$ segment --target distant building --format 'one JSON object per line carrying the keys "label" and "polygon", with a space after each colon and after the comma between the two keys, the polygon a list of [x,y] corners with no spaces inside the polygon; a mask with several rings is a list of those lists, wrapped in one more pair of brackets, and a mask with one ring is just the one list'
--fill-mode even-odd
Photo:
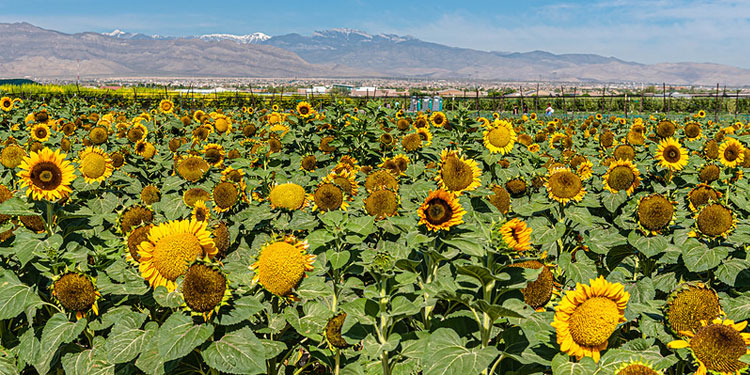
{"label": "distant building", "polygon": [[299,95],[322,94],[327,94],[329,90],[326,86],[314,86],[311,88],[301,88],[297,89],[297,94]]}

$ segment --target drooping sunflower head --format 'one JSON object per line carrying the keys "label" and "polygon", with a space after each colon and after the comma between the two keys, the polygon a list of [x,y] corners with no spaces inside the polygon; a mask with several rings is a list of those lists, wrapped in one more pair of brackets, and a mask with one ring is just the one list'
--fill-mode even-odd
{"label": "drooping sunflower head", "polygon": [[[355,173],[353,172],[343,170],[337,172],[333,171],[326,176],[322,182],[331,183],[335,185],[342,189],[342,190],[348,198],[348,200],[353,200],[358,193],[359,186],[355,178]],[[395,184],[396,188],[399,185]]]}
{"label": "drooping sunflower head", "polygon": [[400,118],[396,123],[396,127],[399,131],[404,132],[408,130],[410,128],[411,124],[410,120],[407,118]]}
{"label": "drooping sunflower head", "polygon": [[0,160],[5,168],[13,169],[19,166],[23,161],[26,156],[26,152],[23,148],[16,144],[12,143],[5,146],[2,151],[0,155]]}
{"label": "drooping sunflower head", "polygon": [[511,151],[517,138],[511,123],[501,120],[496,120],[493,124],[493,126],[484,131],[483,138],[484,146],[492,153],[498,153],[505,154]]}
{"label": "drooping sunflower head", "polygon": [[379,219],[390,216],[396,215],[399,205],[399,197],[397,193],[388,189],[381,189],[372,192],[364,201],[366,211],[369,215]]}
{"label": "drooping sunflower head", "polygon": [[728,319],[723,320],[718,318],[710,322],[703,322],[702,327],[695,332],[683,332],[689,339],[672,341],[667,346],[672,349],[689,348],[699,366],[695,374],[704,374],[708,373],[726,375],[743,373],[748,368],[748,364],[738,360],[744,355],[748,353],[748,345],[750,345],[750,334],[742,332],[747,325],[747,321],[738,323]]}
{"label": "drooping sunflower head", "polygon": [[87,147],[79,153],[79,169],[87,183],[91,183],[104,181],[108,177],[112,175],[114,168],[108,154],[98,147]]}
{"label": "drooping sunflower head", "polygon": [[672,170],[681,170],[687,165],[688,159],[688,152],[682,147],[678,141],[671,137],[662,140],[658,146],[656,157],[662,167],[671,169]]}
{"label": "drooping sunflower head", "polygon": [[186,190],[183,194],[183,202],[189,207],[193,207],[197,201],[201,200],[205,202],[210,201],[211,197],[210,193],[200,188],[193,188]]}
{"label": "drooping sunflower head", "polygon": [[341,209],[345,210],[348,205],[345,199],[344,192],[340,187],[332,183],[326,183],[324,182],[317,187],[313,195],[313,210],[319,210],[323,212]]}
{"label": "drooping sunflower head", "polygon": [[206,229],[207,223],[190,220],[182,220],[163,223],[151,228],[148,235],[148,240],[141,242],[138,246],[138,253],[140,257],[139,269],[142,275],[152,287],[163,286],[170,291],[174,290],[176,286],[175,280],[186,272],[189,265],[197,259],[201,259],[205,257],[213,258],[217,253],[217,249],[211,237],[211,233]]}
{"label": "drooping sunflower head", "polygon": [[230,239],[229,229],[224,221],[220,221],[214,225],[212,233],[213,235],[215,244],[218,250],[217,256],[218,260],[224,258],[231,244]]}
{"label": "drooping sunflower head", "polygon": [[658,123],[656,127],[656,132],[659,138],[665,139],[671,137],[675,134],[675,124],[668,120],[663,120]]}
{"label": "drooping sunflower head", "polygon": [[340,313],[330,319],[327,323],[324,330],[324,336],[329,346],[333,349],[344,349],[350,346],[345,340],[342,336],[342,327],[346,318],[347,314],[345,313]]}
{"label": "drooping sunflower head", "polygon": [[554,285],[554,276],[548,267],[539,261],[533,260],[512,264],[508,267],[517,267],[531,269],[542,269],[536,280],[528,282],[525,288],[524,287],[521,291],[524,297],[524,301],[531,307],[538,311],[544,307],[550,300],[552,296]]}
{"label": "drooping sunflower head", "polygon": [[602,134],[599,139],[601,147],[608,148],[613,146],[615,138],[615,134],[608,130]]}
{"label": "drooping sunflower head", "polygon": [[153,226],[153,224],[146,224],[135,229],[130,232],[127,236],[126,243],[128,252],[126,255],[126,260],[132,264],[137,265],[141,256],[138,253],[138,245],[142,242],[148,240],[148,234],[150,230]]}
{"label": "drooping sunflower head", "polygon": [[645,234],[650,234],[655,235],[661,233],[661,231],[667,228],[674,219],[674,215],[675,211],[673,202],[670,201],[661,194],[655,194],[641,198],[639,202],[637,212],[639,229]]}
{"label": "drooping sunflower head", "polygon": [[186,180],[191,182],[195,182],[201,179],[210,168],[209,164],[202,158],[198,156],[189,156],[180,160],[177,165],[177,170],[178,174]]}
{"label": "drooping sunflower head", "polygon": [[457,152],[444,149],[441,154],[441,161],[439,174],[435,178],[441,188],[442,189],[459,195],[464,192],[476,189],[480,184],[481,171],[478,166],[475,160],[459,156]]}
{"label": "drooping sunflower head", "polygon": [[120,229],[122,234],[129,233],[133,229],[143,224],[147,224],[152,222],[154,218],[154,212],[149,208],[139,205],[135,205],[130,207],[129,207],[122,212],[120,219]]}
{"label": "drooping sunflower head", "polygon": [[156,186],[152,185],[146,185],[142,190],[140,196],[141,202],[146,205],[150,205],[157,202],[161,201],[161,195],[160,190]]}
{"label": "drooping sunflower head", "polygon": [[718,180],[720,176],[720,171],[719,167],[715,164],[705,164],[701,169],[698,177],[700,181],[707,184],[712,182]]}
{"label": "drooping sunflower head", "polygon": [[601,351],[606,349],[608,345],[608,340],[619,324],[625,322],[624,313],[630,296],[621,283],[610,283],[600,276],[595,280],[590,280],[590,285],[577,284],[575,290],[567,292],[555,309],[555,316],[552,325],[556,330],[558,343],[562,351],[579,359],[585,356],[592,357],[596,363],[599,359]]}
{"label": "drooping sunflower head", "polygon": [[77,318],[80,319],[90,310],[98,315],[98,310],[97,301],[101,296],[95,286],[93,278],[84,274],[77,272],[68,272],[54,279],[51,287],[52,291],[52,295],[60,305],[70,312],[75,312]]}
{"label": "drooping sunflower head", "polygon": [[401,141],[402,146],[404,150],[410,152],[415,151],[423,147],[423,140],[419,132],[414,132],[416,133],[411,133],[404,136]]}
{"label": "drooping sunflower head", "polygon": [[717,142],[712,139],[705,142],[703,152],[707,159],[717,159],[719,156],[719,146]]}
{"label": "drooping sunflower head", "polygon": [[696,140],[702,137],[702,130],[700,124],[699,124],[695,122],[690,122],[685,125],[684,132],[686,137],[690,140]]}
{"label": "drooping sunflower head", "polygon": [[510,180],[506,182],[505,187],[512,197],[518,198],[526,194],[527,190],[527,184],[525,180],[519,177]]}
{"label": "drooping sunflower head", "polygon": [[745,147],[737,140],[733,138],[727,138],[722,144],[719,148],[718,154],[719,160],[724,166],[732,168],[736,167],[744,162],[745,152]]}
{"label": "drooping sunflower head", "polygon": [[727,238],[728,234],[736,227],[737,222],[731,209],[720,203],[711,203],[702,207],[695,218],[695,225],[696,229],[690,235],[702,237],[715,238],[720,237]]}
{"label": "drooping sunflower head", "polygon": [[581,178],[566,167],[557,167],[549,171],[545,185],[547,188],[549,198],[557,201],[563,204],[567,204],[570,200],[581,201],[586,192],[582,184]]}
{"label": "drooping sunflower head", "polygon": [[716,292],[702,283],[696,282],[682,283],[672,291],[668,299],[668,303],[665,307],[665,316],[667,325],[673,333],[679,336],[683,336],[682,332],[695,332],[702,326],[701,321],[710,321],[723,315],[723,311],[719,302],[719,298]]}
{"label": "drooping sunflower head", "polygon": [[94,145],[100,145],[106,143],[108,139],[108,131],[106,127],[100,125],[93,128],[89,131],[89,135],[88,140]]}
{"label": "drooping sunflower head", "polygon": [[501,213],[506,214],[510,209],[510,195],[504,187],[499,185],[492,186],[493,195],[488,196],[490,203],[498,209]]}
{"label": "drooping sunflower head", "polygon": [[663,371],[659,370],[655,370],[653,366],[646,362],[638,361],[634,361],[632,360],[622,364],[615,372],[615,375],[663,375]]}
{"label": "drooping sunflower head", "polygon": [[503,240],[508,247],[510,249],[517,252],[525,251],[531,249],[531,238],[532,228],[527,226],[526,222],[517,218],[508,221],[501,226],[500,231]]}
{"label": "drooping sunflower head", "polygon": [[317,159],[315,155],[309,154],[303,157],[300,162],[300,168],[305,171],[310,172],[314,171],[317,167]]}
{"label": "drooping sunflower head", "polygon": [[269,243],[262,247],[256,261],[251,267],[255,273],[252,281],[253,285],[257,283],[274,295],[284,298],[294,298],[294,290],[306,275],[306,272],[313,270],[313,266],[316,256],[307,254],[308,245],[306,241],[299,241],[293,238],[287,238],[286,240]]}
{"label": "drooping sunflower head", "polygon": [[624,160],[633,161],[635,158],[635,149],[631,146],[627,144],[621,144],[616,147],[614,153],[614,158],[617,160]]}
{"label": "drooping sunflower head", "polygon": [[197,200],[193,206],[191,215],[191,219],[197,221],[201,221],[201,222],[210,220],[211,215],[210,210],[206,205],[205,201],[201,200]]}
{"label": "drooping sunflower head", "polygon": [[382,169],[371,173],[367,177],[364,185],[368,192],[370,192],[384,188],[392,190],[397,191],[399,186],[398,181],[390,171]]}
{"label": "drooping sunflower head", "polygon": [[714,189],[710,186],[706,184],[699,184],[690,191],[687,196],[689,207],[692,211],[696,212],[698,209],[700,207],[707,204],[712,201],[718,201],[722,194],[718,191]]}
{"label": "drooping sunflower head", "polygon": [[279,208],[289,210],[298,210],[305,206],[306,202],[306,195],[303,187],[294,183],[285,183],[274,186],[271,190],[269,196],[272,208]]}
{"label": "drooping sunflower head", "polygon": [[189,267],[185,273],[181,286],[181,290],[184,300],[186,308],[192,314],[202,316],[205,320],[209,320],[213,314],[218,313],[221,306],[226,304],[231,295],[227,277],[218,267],[200,262],[196,262]]}
{"label": "drooping sunflower head", "polygon": [[610,164],[609,168],[603,178],[604,188],[612,193],[616,193],[621,190],[625,190],[629,197],[640,184],[640,173],[635,165],[628,160],[621,159]]}
{"label": "drooping sunflower head", "polygon": [[53,151],[48,148],[45,148],[39,152],[31,152],[30,156],[25,157],[19,166],[21,171],[18,175],[21,179],[21,186],[28,186],[27,194],[36,200],[46,199],[52,201],[65,197],[72,193],[71,184],[75,177],[74,172],[74,168],[69,161],[65,160],[66,154],[60,152],[60,150]]}
{"label": "drooping sunflower head", "polygon": [[223,162],[225,154],[223,146],[216,144],[211,143],[206,145],[203,150],[204,156],[205,161],[209,164],[213,166],[218,166]]}
{"label": "drooping sunflower head", "polygon": [[236,204],[239,199],[239,191],[236,185],[229,181],[222,181],[215,185],[213,192],[213,198],[215,210],[218,212],[225,212],[231,209]]}
{"label": "drooping sunflower head", "polygon": [[453,194],[443,190],[435,190],[430,192],[424,203],[419,208],[417,212],[420,218],[418,224],[424,224],[431,231],[448,230],[452,227],[464,222],[462,218],[466,212]]}

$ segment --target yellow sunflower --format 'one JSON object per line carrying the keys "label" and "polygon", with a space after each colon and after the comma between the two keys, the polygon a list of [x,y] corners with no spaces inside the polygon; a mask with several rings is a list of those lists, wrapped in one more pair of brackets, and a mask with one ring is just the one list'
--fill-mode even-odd
{"label": "yellow sunflower", "polygon": [[707,237],[708,239],[721,237],[726,239],[728,235],[737,225],[737,221],[733,212],[730,208],[720,203],[709,203],[701,208],[695,218],[695,228],[688,234],[693,237]]}
{"label": "yellow sunflower", "polygon": [[581,179],[585,181],[586,180],[592,177],[593,173],[592,168],[593,170],[593,163],[587,159],[586,160],[580,163],[577,168],[576,172]]}
{"label": "yellow sunflower", "polygon": [[608,190],[614,194],[621,190],[625,190],[629,197],[640,184],[640,174],[636,166],[631,161],[620,159],[610,164],[608,171],[605,174],[603,178],[604,189]]}
{"label": "yellow sunflower", "polygon": [[750,353],[748,349],[750,342],[750,333],[743,333],[748,321],[737,323],[728,319],[716,318],[709,323],[704,321],[701,328],[694,332],[689,331],[681,332],[682,335],[687,336],[687,340],[677,340],[670,342],[667,346],[672,349],[689,348],[698,365],[697,375],[705,375],[709,372],[713,374],[732,375],[743,373],[747,370],[748,364],[738,360],[744,355]]}
{"label": "yellow sunflower", "polygon": [[737,140],[733,138],[726,138],[719,148],[719,160],[725,167],[733,168],[743,163],[745,155],[745,147]]}
{"label": "yellow sunflower", "polygon": [[607,348],[609,338],[616,329],[619,324],[625,322],[624,313],[630,296],[621,283],[611,283],[600,276],[594,280],[590,280],[590,286],[578,283],[575,290],[566,293],[555,309],[554,321],[550,324],[556,329],[557,342],[560,346],[561,351],[580,359],[585,356],[592,357],[596,363],[599,359],[601,351]]}
{"label": "yellow sunflower", "polygon": [[272,208],[280,208],[288,210],[297,210],[302,208],[308,204],[308,200],[303,187],[294,183],[285,183],[274,186],[269,193],[269,197]]}
{"label": "yellow sunflower", "polygon": [[668,298],[667,304],[664,309],[665,322],[667,326],[675,335],[682,336],[681,332],[695,332],[700,328],[703,321],[711,321],[716,318],[721,317],[724,313],[720,304],[718,295],[715,291],[704,284],[699,282],[689,282],[678,285],[671,293]]}
{"label": "yellow sunflower", "polygon": [[502,120],[495,120],[493,126],[484,131],[483,138],[484,146],[492,153],[498,153],[505,154],[511,151],[516,140],[516,134],[510,122]]}
{"label": "yellow sunflower", "polygon": [[315,111],[309,103],[305,101],[301,101],[303,102],[298,103],[296,107],[296,111],[301,117],[306,118],[315,114]]}
{"label": "yellow sunflower", "polygon": [[432,138],[433,138],[432,134],[428,128],[424,127],[422,128],[416,128],[416,133],[420,138],[421,139],[424,146],[428,146],[432,144]]}
{"label": "yellow sunflower", "polygon": [[0,110],[7,112],[11,111],[14,107],[14,103],[12,99],[8,97],[3,97],[1,98],[0,99]]}
{"label": "yellow sunflower", "polygon": [[206,206],[205,201],[199,199],[194,203],[191,215],[191,219],[198,222],[209,221],[211,214],[210,209]]}
{"label": "yellow sunflower", "polygon": [[161,101],[159,105],[159,109],[161,113],[173,113],[174,109],[174,104],[171,100],[165,99]]}
{"label": "yellow sunflower", "polygon": [[218,251],[211,236],[211,232],[207,230],[207,223],[191,220],[182,220],[163,223],[150,229],[147,241],[141,242],[138,246],[138,253],[140,257],[139,269],[142,275],[152,287],[163,286],[170,291],[174,290],[176,286],[175,280],[186,272],[188,266],[196,260],[206,257],[213,258]]}
{"label": "yellow sunflower", "polygon": [[678,141],[671,137],[662,140],[658,146],[656,157],[662,167],[671,169],[672,170],[682,170],[687,164],[689,155],[687,151],[682,147]]}
{"label": "yellow sunflower", "polygon": [[662,375],[665,373],[661,370],[655,370],[653,366],[647,362],[630,360],[630,361],[624,363],[616,370],[614,375]]}
{"label": "yellow sunflower", "polygon": [[87,183],[91,183],[104,181],[108,177],[112,175],[114,168],[108,154],[98,147],[93,147],[89,146],[79,153],[79,169]]}
{"label": "yellow sunflower", "polygon": [[52,151],[48,148],[45,148],[38,152],[31,152],[30,156],[25,156],[20,166],[21,171],[18,175],[21,179],[21,187],[28,186],[27,195],[31,195],[33,199],[38,200],[44,199],[52,201],[68,196],[72,191],[70,185],[75,178],[74,167],[69,161],[65,160],[66,154],[60,152],[60,150]]}
{"label": "yellow sunflower", "polygon": [[442,189],[455,194],[460,195],[462,192],[474,190],[480,185],[481,170],[479,169],[476,161],[472,159],[467,159],[463,156],[459,156],[458,152],[444,149],[441,154],[440,172],[435,179],[440,187]]}
{"label": "yellow sunflower", "polygon": [[447,118],[444,113],[440,111],[436,111],[431,114],[429,119],[432,124],[433,125],[437,127],[442,127],[448,123]]}
{"label": "yellow sunflower", "polygon": [[55,277],[50,287],[52,296],[56,302],[67,310],[74,312],[78,320],[82,319],[90,311],[97,315],[99,314],[98,307],[98,301],[101,297],[100,293],[96,288],[95,279],[89,276],[79,272],[67,272],[63,274]]}
{"label": "yellow sunflower", "polygon": [[453,194],[443,190],[435,190],[430,192],[424,203],[419,207],[417,212],[420,218],[418,224],[424,224],[431,231],[448,230],[452,227],[464,222],[462,218],[466,212]]}
{"label": "yellow sunflower", "polygon": [[207,322],[214,314],[218,313],[221,307],[228,304],[231,294],[227,277],[219,268],[219,267],[206,262],[197,262],[188,267],[181,285],[181,292],[184,299],[184,309],[188,311],[193,315],[202,317]]}
{"label": "yellow sunflower", "polygon": [[215,166],[219,166],[224,160],[225,156],[225,152],[223,146],[219,144],[211,143],[206,145],[205,145],[203,150],[204,156],[204,160],[210,165]]}
{"label": "yellow sunflower", "polygon": [[49,126],[43,123],[34,125],[31,129],[31,138],[39,142],[44,142],[48,140],[50,136],[50,130]]}
{"label": "yellow sunflower", "polygon": [[259,284],[271,293],[279,297],[296,300],[294,290],[306,275],[306,272],[313,270],[313,266],[316,256],[307,254],[308,245],[307,241],[299,241],[293,237],[288,237],[282,241],[269,243],[262,247],[255,263],[250,266],[255,274],[252,280],[252,285]]}
{"label": "yellow sunflower", "polygon": [[556,167],[549,171],[545,185],[548,191],[549,198],[566,205],[570,200],[581,201],[586,192],[582,184],[581,178],[566,167]]}
{"label": "yellow sunflower", "polygon": [[700,118],[704,118],[706,116],[706,112],[704,110],[700,110],[697,114],[698,117]]}
{"label": "yellow sunflower", "polygon": [[533,228],[527,226],[526,222],[520,219],[515,218],[510,220],[501,226],[500,231],[503,240],[507,245],[509,249],[519,252],[531,249],[531,241],[530,236]]}

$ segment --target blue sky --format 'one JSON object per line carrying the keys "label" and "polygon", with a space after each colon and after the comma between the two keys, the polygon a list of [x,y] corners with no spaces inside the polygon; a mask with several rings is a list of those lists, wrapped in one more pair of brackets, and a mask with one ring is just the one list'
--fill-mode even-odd
{"label": "blue sky", "polygon": [[543,50],[555,53],[592,53],[645,63],[674,62],[712,62],[750,68],[750,59],[747,51],[750,44],[750,1],[718,0],[677,0],[509,1],[477,1],[431,0],[412,2],[384,0],[378,1],[196,1],[156,0],[100,1],[76,1],[0,0],[0,22],[26,21],[42,27],[70,33],[86,31],[107,32],[117,29],[132,32],[178,36],[212,33],[248,34],[257,31],[272,35],[294,32],[308,35],[314,31],[339,27],[359,29],[371,33],[391,33],[414,36],[424,40],[454,46],[488,50],[521,52],[533,50]]}

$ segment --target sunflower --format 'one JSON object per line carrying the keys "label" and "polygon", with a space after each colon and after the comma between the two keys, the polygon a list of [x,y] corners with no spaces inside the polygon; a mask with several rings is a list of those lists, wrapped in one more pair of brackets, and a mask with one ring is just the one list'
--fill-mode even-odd
{"label": "sunflower", "polygon": [[688,159],[688,153],[675,139],[670,137],[662,140],[659,144],[656,157],[662,167],[672,170],[681,170],[687,165]]}
{"label": "sunflower", "polygon": [[365,205],[365,209],[368,214],[378,219],[381,219],[385,217],[396,215],[399,205],[399,197],[397,193],[391,190],[385,189],[381,189],[372,192],[364,201]]}
{"label": "sunflower", "polygon": [[670,293],[667,304],[664,309],[664,313],[666,322],[671,331],[678,336],[682,336],[682,332],[696,332],[701,326],[701,321],[710,321],[723,315],[725,315],[720,304],[718,295],[714,290],[699,282],[690,282],[681,284]]}
{"label": "sunflower", "polygon": [[717,159],[719,156],[719,146],[717,142],[712,139],[705,142],[703,150],[704,155],[709,159]]}
{"label": "sunflower", "polygon": [[336,147],[330,145],[330,141],[331,142],[335,140],[334,136],[328,136],[321,138],[319,145],[319,150],[322,151],[327,154],[331,153],[336,151]]}
{"label": "sunflower", "polygon": [[659,138],[663,139],[672,137],[675,133],[676,128],[674,123],[668,120],[662,120],[657,124],[656,128],[656,132]]}
{"label": "sunflower", "polygon": [[531,249],[531,240],[530,236],[533,228],[527,226],[526,222],[520,219],[515,218],[508,221],[501,226],[500,231],[503,240],[509,249],[519,252],[525,251]]}
{"label": "sunflower", "polygon": [[194,142],[199,143],[206,140],[211,133],[213,132],[213,128],[207,125],[203,125],[196,127],[192,132],[192,138]]}
{"label": "sunflower", "polygon": [[203,317],[204,321],[208,321],[214,314],[218,313],[221,306],[225,306],[231,297],[231,292],[227,277],[218,267],[208,264],[200,262],[196,262],[189,267],[186,272],[180,288],[184,299],[185,309],[191,312],[191,314]]}
{"label": "sunflower", "polygon": [[687,198],[689,206],[692,212],[697,212],[698,208],[711,202],[712,201],[718,201],[722,197],[722,193],[714,189],[710,186],[704,183],[701,183],[696,186],[688,193]]}
{"label": "sunflower", "polygon": [[152,185],[146,185],[141,191],[140,198],[142,203],[146,205],[150,205],[157,202],[161,201],[161,192],[156,186]]}
{"label": "sunflower", "polygon": [[442,189],[455,194],[459,195],[464,192],[476,189],[480,184],[481,169],[479,169],[476,161],[472,159],[467,159],[463,156],[459,156],[458,152],[444,149],[441,154],[440,172],[435,179],[440,187]]}
{"label": "sunflower", "polygon": [[14,103],[12,99],[8,97],[3,97],[1,98],[0,99],[0,110],[7,112],[11,111],[14,107]]}
{"label": "sunflower", "polygon": [[16,144],[9,144],[4,147],[0,156],[0,160],[5,167],[9,169],[13,169],[19,166],[23,161],[26,156],[26,151],[21,147]]}
{"label": "sunflower", "polygon": [[580,179],[585,181],[586,180],[592,177],[593,173],[592,168],[593,170],[593,166],[592,162],[587,159],[579,164],[578,169],[577,167],[576,173],[580,178]]}
{"label": "sunflower", "polygon": [[85,317],[88,311],[92,311],[98,316],[98,301],[102,295],[96,290],[95,279],[82,273],[76,272],[67,272],[54,278],[50,288],[54,299],[65,309],[75,313],[78,320]]}
{"label": "sunflower", "polygon": [[376,171],[369,174],[366,179],[364,185],[367,191],[370,192],[384,188],[391,189],[389,190],[397,191],[399,187],[398,181],[394,176],[394,174],[385,169],[381,169]]}
{"label": "sunflower", "polygon": [[464,222],[462,218],[466,212],[453,194],[443,190],[435,190],[430,192],[424,203],[419,207],[417,212],[420,218],[418,224],[424,224],[431,231],[448,230],[452,227]]}
{"label": "sunflower", "polygon": [[132,143],[135,143],[141,140],[145,139],[148,132],[147,128],[141,123],[137,123],[132,126],[128,130],[126,134],[127,139]]}
{"label": "sunflower", "polygon": [[522,196],[526,194],[527,190],[527,184],[522,178],[518,177],[510,180],[506,182],[505,187],[509,193],[512,197],[517,198]]}
{"label": "sunflower", "polygon": [[700,118],[704,118],[706,116],[706,112],[704,110],[700,110],[697,114],[698,117]]}
{"label": "sunflower", "polygon": [[217,253],[217,249],[211,237],[211,233],[206,229],[207,223],[191,220],[182,220],[163,223],[150,229],[147,241],[141,242],[138,246],[138,253],[140,257],[139,267],[141,274],[149,283],[152,287],[163,286],[170,291],[175,290],[176,285],[175,280],[186,272],[190,263],[198,259],[205,257],[213,258]]}
{"label": "sunflower", "polygon": [[699,367],[695,374],[708,374],[733,375],[743,373],[747,370],[748,364],[738,360],[744,355],[750,353],[748,349],[750,342],[750,333],[741,333],[747,325],[747,321],[738,323],[728,319],[716,318],[710,322],[704,321],[699,329],[695,332],[687,331],[681,333],[688,338],[684,340],[677,340],[670,342],[667,346],[672,349],[689,348]]}
{"label": "sunflower", "polygon": [[106,127],[102,126],[97,126],[93,128],[89,131],[88,140],[94,145],[98,145],[106,143],[108,139],[108,132]]}
{"label": "sunflower", "polygon": [[429,119],[432,125],[438,127],[442,127],[448,123],[447,118],[444,113],[440,111],[435,111],[437,112],[433,112],[430,116]]}
{"label": "sunflower", "polygon": [[526,304],[538,311],[543,311],[544,307],[551,299],[554,287],[554,277],[548,266],[536,260],[531,260],[509,265],[509,267],[514,267],[530,269],[542,269],[536,280],[528,282],[525,288],[521,289]]}
{"label": "sunflower", "polygon": [[702,136],[702,130],[701,125],[695,122],[691,122],[687,124],[686,124],[684,129],[684,133],[687,138],[692,141],[700,139]]}
{"label": "sunflower", "polygon": [[328,183],[324,182],[318,186],[313,194],[313,211],[318,210],[325,212],[339,209],[346,210],[349,204],[345,199],[344,191],[338,186],[332,183]]}
{"label": "sunflower", "polygon": [[305,101],[301,101],[303,102],[298,103],[296,107],[296,111],[301,117],[306,118],[311,116],[315,114],[315,111],[309,103]]}
{"label": "sunflower", "polygon": [[613,155],[616,160],[624,160],[633,161],[635,158],[635,149],[631,146],[627,144],[621,144],[616,147]]}
{"label": "sunflower", "polygon": [[191,215],[192,220],[201,222],[205,221],[209,221],[211,214],[210,209],[208,208],[203,200],[198,200],[194,203]]}
{"label": "sunflower", "polygon": [[218,166],[224,161],[225,154],[223,146],[216,144],[211,143],[204,146],[203,152],[205,161],[212,166]]}
{"label": "sunflower", "polygon": [[177,164],[177,173],[186,180],[191,182],[195,182],[201,179],[210,168],[209,164],[202,158],[198,156],[189,156],[180,160]]}
{"label": "sunflower", "polygon": [[548,191],[549,198],[557,201],[563,204],[567,204],[570,200],[581,201],[586,192],[582,184],[581,178],[566,167],[556,167],[549,171],[547,177],[547,181],[545,185]]}
{"label": "sunflower", "polygon": [[173,113],[174,109],[174,104],[171,100],[165,99],[159,103],[159,111],[162,113]]}
{"label": "sunflower", "polygon": [[87,183],[101,182],[111,175],[114,169],[112,165],[112,162],[107,153],[98,147],[87,147],[79,153],[79,169]]}
{"label": "sunflower", "polygon": [[131,264],[137,266],[141,255],[138,254],[138,246],[142,241],[147,241],[149,232],[153,225],[151,223],[138,227],[127,234],[125,241],[126,249],[127,249],[126,256],[126,261]]}
{"label": "sunflower", "polygon": [[491,189],[494,194],[487,197],[491,204],[497,208],[502,214],[506,214],[510,209],[511,204],[510,201],[510,195],[506,189],[502,186],[498,185],[494,185]]}
{"label": "sunflower", "polygon": [[44,142],[48,140],[50,136],[50,128],[46,124],[42,123],[34,125],[31,129],[31,138],[39,142]]}
{"label": "sunflower", "polygon": [[279,208],[289,210],[299,210],[307,204],[307,198],[303,187],[294,183],[285,183],[274,186],[271,190],[269,194],[270,203],[272,208]]}
{"label": "sunflower", "polygon": [[230,238],[229,229],[224,221],[218,221],[213,227],[212,233],[214,238],[214,241],[218,251],[216,258],[221,260],[225,255],[230,246]]}
{"label": "sunflower", "polygon": [[722,237],[726,239],[728,235],[737,225],[737,221],[731,208],[719,203],[711,203],[702,207],[699,212],[695,217],[695,228],[690,232],[690,236],[697,237],[702,237],[715,238]]}
{"label": "sunflower", "polygon": [[509,122],[502,120],[496,120],[493,124],[493,126],[484,131],[483,138],[484,146],[492,153],[500,153],[504,155],[511,151],[516,140],[516,134],[512,126]]}
{"label": "sunflower", "polygon": [[68,196],[72,191],[70,186],[75,177],[74,168],[69,161],[65,160],[66,154],[62,153],[58,150],[52,152],[49,148],[45,148],[39,152],[31,152],[30,156],[24,158],[22,162],[19,166],[21,170],[18,176],[21,178],[21,187],[28,186],[27,194],[36,200],[46,199],[52,201]]}
{"label": "sunflower", "polygon": [[603,180],[604,188],[614,194],[621,190],[625,190],[629,197],[640,184],[640,173],[635,165],[627,160],[620,159],[610,164],[608,171],[604,175]]}
{"label": "sunflower", "polygon": [[735,139],[731,138],[726,138],[719,148],[719,160],[725,167],[733,168],[743,163],[745,155],[745,148],[740,142]]}
{"label": "sunflower", "polygon": [[567,292],[555,309],[554,321],[551,325],[556,329],[557,337],[557,342],[560,346],[561,351],[580,359],[585,356],[591,357],[597,363],[599,359],[601,351],[607,348],[608,340],[619,324],[625,322],[624,313],[630,296],[621,283],[610,283],[600,276],[595,280],[590,279],[590,286],[578,283],[575,290]]}
{"label": "sunflower", "polygon": [[147,224],[152,222],[154,218],[154,212],[150,208],[139,205],[135,205],[129,207],[122,212],[119,222],[120,222],[120,232],[124,234],[129,233],[133,229],[143,224]]}
{"label": "sunflower", "polygon": [[205,202],[210,201],[211,197],[210,193],[200,188],[193,188],[186,190],[183,194],[183,201],[188,207],[193,207],[197,201],[201,200]]}
{"label": "sunflower", "polygon": [[[715,164],[705,164],[701,169],[699,173],[698,179],[703,183],[707,184],[712,182],[718,180],[720,176],[720,171],[719,167]],[[748,160],[746,154],[746,161]]]}
{"label": "sunflower", "polygon": [[616,370],[614,375],[663,375],[663,371],[659,370],[655,370],[652,365],[646,362],[629,360],[631,361],[624,363]]}
{"label": "sunflower", "polygon": [[411,133],[404,136],[401,141],[401,144],[404,150],[410,152],[415,151],[422,148],[424,143],[422,138],[422,134],[418,132],[414,132],[416,133]]}
{"label": "sunflower", "polygon": [[308,245],[307,241],[299,241],[293,237],[289,237],[284,240],[269,243],[262,247],[255,263],[250,266],[255,274],[252,280],[252,285],[259,284],[269,292],[281,298],[295,299],[294,290],[306,276],[306,272],[313,270],[313,263],[317,257],[307,254]]}
{"label": "sunflower", "polygon": [[670,201],[661,194],[654,194],[641,198],[638,204],[637,212],[638,224],[640,230],[647,235],[655,235],[660,234],[662,230],[666,229],[673,221],[675,212],[674,203]]}
{"label": "sunflower", "polygon": [[236,204],[240,197],[240,195],[237,186],[233,183],[229,181],[222,181],[215,185],[213,192],[214,209],[218,212],[224,212],[228,211]]}
{"label": "sunflower", "polygon": [[[359,185],[355,178],[355,173],[349,171],[344,170],[337,172],[332,172],[325,176],[322,182],[334,184],[343,190],[346,195],[348,200],[352,201],[358,193]],[[396,189],[398,186],[396,183]]]}
{"label": "sunflower", "polygon": [[329,346],[333,350],[338,350],[347,348],[350,346],[345,340],[342,336],[342,327],[346,318],[347,314],[345,313],[341,313],[329,319],[329,320],[326,324],[324,330],[324,337]]}
{"label": "sunflower", "polygon": [[231,132],[232,128],[232,121],[230,117],[225,115],[217,115],[214,121],[214,126],[217,133],[222,134],[229,132]]}

